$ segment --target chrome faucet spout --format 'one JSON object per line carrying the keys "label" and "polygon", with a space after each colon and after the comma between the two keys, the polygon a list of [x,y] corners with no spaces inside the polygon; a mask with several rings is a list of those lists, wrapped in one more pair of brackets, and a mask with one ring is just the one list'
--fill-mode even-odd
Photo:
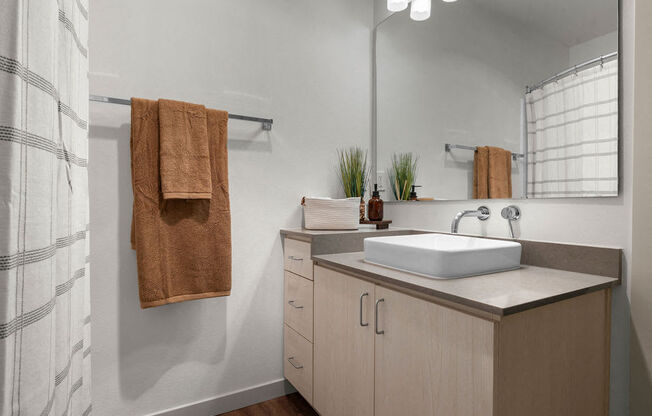
{"label": "chrome faucet spout", "polygon": [[467,217],[475,216],[476,218],[480,214],[479,211],[475,210],[464,210],[457,213],[454,218],[451,225],[451,233],[458,233],[459,222],[460,222],[462,218]]}
{"label": "chrome faucet spout", "polygon": [[481,206],[476,210],[466,210],[458,212],[455,216],[452,222],[451,227],[451,233],[454,234],[458,233],[459,224],[462,218],[467,217],[477,217],[479,220],[484,221],[490,217],[490,213],[489,209],[485,206]]}

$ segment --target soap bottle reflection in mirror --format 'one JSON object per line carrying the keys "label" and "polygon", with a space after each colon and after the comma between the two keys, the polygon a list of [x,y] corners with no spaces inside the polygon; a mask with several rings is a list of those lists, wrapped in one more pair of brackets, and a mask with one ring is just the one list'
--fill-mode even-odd
{"label": "soap bottle reflection in mirror", "polygon": [[374,183],[374,190],[372,194],[372,198],[368,202],[368,216],[369,220],[374,221],[382,221],[383,217],[383,201],[380,197],[380,193],[378,189],[378,185]]}
{"label": "soap bottle reflection in mirror", "polygon": [[417,187],[421,187],[421,185],[412,185],[410,194],[409,195],[409,200],[412,201],[417,201],[418,199],[417,193],[416,190]]}

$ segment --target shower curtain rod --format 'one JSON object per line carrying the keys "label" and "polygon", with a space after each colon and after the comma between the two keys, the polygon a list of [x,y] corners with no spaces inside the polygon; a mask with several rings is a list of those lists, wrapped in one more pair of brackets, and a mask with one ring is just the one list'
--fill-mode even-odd
{"label": "shower curtain rod", "polygon": [[[228,114],[229,119],[234,119],[262,123],[262,129],[266,131],[270,131],[272,129],[273,119],[268,119],[256,117],[234,114]],[[89,98],[90,101],[115,104],[122,105],[131,105],[131,99],[125,99],[112,97],[95,95],[90,95]]]}
{"label": "shower curtain rod", "polygon": [[575,73],[580,70],[588,69],[599,64],[601,65],[607,62],[617,59],[618,55],[618,52],[614,52],[595,58],[574,66],[555,75],[539,83],[532,86],[526,86],[526,93],[530,93],[535,90],[539,89],[548,84],[556,81],[563,78],[571,73]]}

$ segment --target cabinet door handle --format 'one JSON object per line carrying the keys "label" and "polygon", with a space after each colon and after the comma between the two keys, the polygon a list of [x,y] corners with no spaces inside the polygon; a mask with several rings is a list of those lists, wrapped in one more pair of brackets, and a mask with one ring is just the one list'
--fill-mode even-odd
{"label": "cabinet door handle", "polygon": [[292,256],[288,256],[288,259],[296,261],[303,261],[303,258],[299,258]]}
{"label": "cabinet door handle", "polygon": [[302,309],[305,307],[303,306],[299,306],[295,305],[295,301],[294,300],[290,300],[289,302],[288,300],[288,304],[293,307],[297,309]]}
{"label": "cabinet door handle", "polygon": [[383,330],[379,331],[378,328],[379,304],[381,302],[385,302],[384,298],[383,298],[376,300],[375,307],[375,332],[377,335],[381,335],[385,333],[385,331]]}
{"label": "cabinet door handle", "polygon": [[295,357],[293,356],[287,359],[290,364],[296,369],[302,369],[303,367],[303,365],[299,364],[295,364],[293,361]]}
{"label": "cabinet door handle", "polygon": [[366,292],[365,292],[360,295],[359,304],[360,326],[365,327],[369,325],[369,323],[363,323],[363,299],[364,297],[370,295]]}

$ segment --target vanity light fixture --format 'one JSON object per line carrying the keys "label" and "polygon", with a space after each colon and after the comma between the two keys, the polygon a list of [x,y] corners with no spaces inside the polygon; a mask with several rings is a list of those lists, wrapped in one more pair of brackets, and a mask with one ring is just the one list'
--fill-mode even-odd
{"label": "vanity light fixture", "polygon": [[[399,12],[405,10],[410,2],[412,3],[410,10],[410,16],[412,20],[418,21],[422,21],[426,20],[430,17],[431,13],[432,0],[387,0],[387,9],[392,12]],[[458,0],[442,0],[443,2],[450,3],[456,2]]]}
{"label": "vanity light fixture", "polygon": [[431,0],[413,0],[410,10],[410,19],[417,21],[422,21],[426,20],[430,17],[431,13]]}
{"label": "vanity light fixture", "polygon": [[404,10],[408,7],[409,0],[387,0],[387,9],[392,12],[399,12]]}

